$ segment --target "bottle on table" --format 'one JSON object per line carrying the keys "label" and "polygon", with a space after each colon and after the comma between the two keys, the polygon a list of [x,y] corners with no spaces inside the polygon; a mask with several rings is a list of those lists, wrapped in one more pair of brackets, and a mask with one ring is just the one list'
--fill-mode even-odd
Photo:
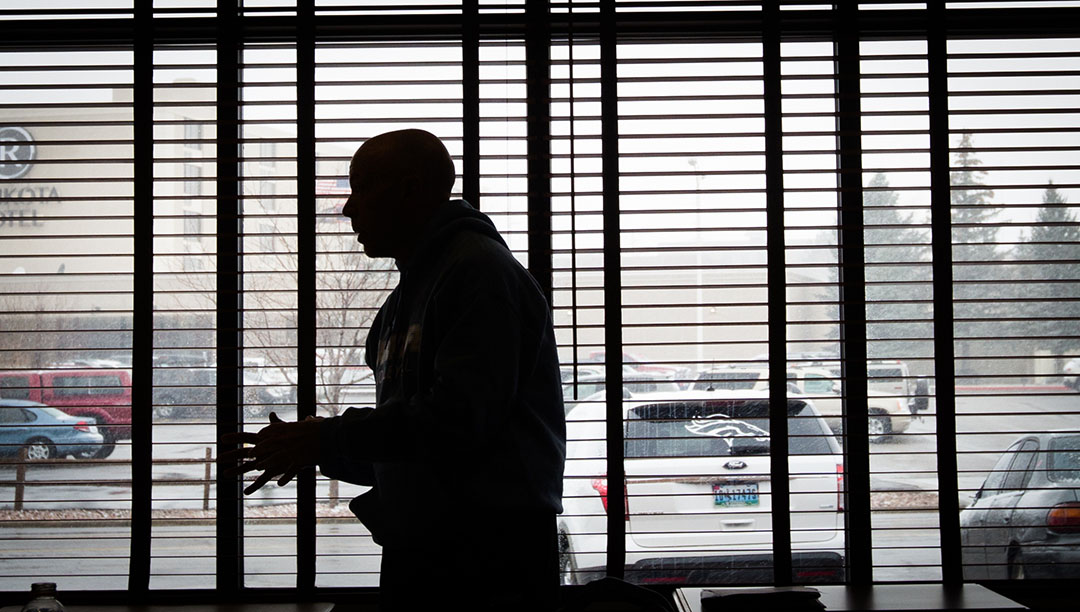
{"label": "bottle on table", "polygon": [[31,587],[31,600],[23,606],[22,612],[64,612],[65,608],[56,598],[56,583],[46,582],[40,583],[33,583]]}

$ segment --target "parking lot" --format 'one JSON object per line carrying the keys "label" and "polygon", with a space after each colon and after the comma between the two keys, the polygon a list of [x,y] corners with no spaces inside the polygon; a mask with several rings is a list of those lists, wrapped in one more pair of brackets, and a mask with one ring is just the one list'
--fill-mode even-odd
{"label": "parking lot", "polygon": [[[1022,432],[1064,429],[1080,430],[1080,394],[1058,392],[1005,395],[960,395],[957,400],[959,485],[962,491],[975,492],[1001,452]],[[102,588],[103,581],[122,589],[126,584],[128,543],[126,523],[101,523],[97,525],[61,520],[4,526],[9,538],[2,558],[20,558],[20,572],[35,574],[34,559],[41,559],[41,571],[50,574],[85,575],[60,588]],[[52,510],[62,520],[67,510],[120,510],[130,508],[130,445],[122,444],[107,462],[81,463],[71,460],[28,467],[25,480],[44,484],[25,487],[26,510]],[[877,510],[873,516],[876,580],[940,579],[936,511],[918,504],[910,509]],[[904,433],[871,446],[871,484],[876,496],[936,491],[936,424],[933,401],[929,410]],[[213,524],[209,520],[155,522],[154,574],[163,574],[155,588],[207,586],[213,571],[214,543]],[[379,552],[362,527],[350,519],[336,519],[319,524],[319,581],[326,586],[376,584]],[[252,586],[293,585],[295,566],[295,527],[287,517],[253,521],[247,531],[248,581]],[[153,509],[166,512],[203,509],[205,463],[154,465]],[[203,459],[208,446],[216,457],[212,423],[180,421],[172,424],[157,423],[154,429],[154,460]],[[295,486],[269,485],[245,501],[252,518],[262,514],[258,508],[294,502]],[[14,466],[0,464],[0,513],[12,507],[14,496]],[[92,569],[68,554],[72,538],[84,539],[84,556],[97,558]],[[331,497],[330,483],[320,479],[316,493],[323,502]],[[362,489],[342,484],[337,495],[345,502]],[[0,588],[20,589],[25,586],[19,577],[10,577]],[[86,486],[65,483],[105,480],[110,484]]]}

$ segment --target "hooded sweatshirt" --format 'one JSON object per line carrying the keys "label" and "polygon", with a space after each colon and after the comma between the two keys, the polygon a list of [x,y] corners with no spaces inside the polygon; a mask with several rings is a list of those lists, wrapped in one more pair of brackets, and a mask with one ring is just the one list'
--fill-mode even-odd
{"label": "hooded sweatshirt", "polygon": [[321,423],[320,469],[327,477],[374,487],[349,505],[381,545],[428,546],[462,518],[560,512],[566,435],[556,343],[549,306],[535,280],[514,257],[488,217],[461,200],[453,200],[442,206],[425,228],[417,253],[407,262],[398,261],[400,282],[377,313],[366,341],[366,360],[376,379],[376,407],[351,409]]}

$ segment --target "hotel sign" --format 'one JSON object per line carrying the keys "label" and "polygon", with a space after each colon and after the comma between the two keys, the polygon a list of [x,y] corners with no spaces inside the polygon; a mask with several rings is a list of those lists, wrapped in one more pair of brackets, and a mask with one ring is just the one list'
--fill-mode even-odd
{"label": "hotel sign", "polygon": [[36,148],[29,132],[21,127],[9,126],[0,127],[0,180],[16,179],[26,174],[32,167],[36,152]]}
{"label": "hotel sign", "polygon": [[44,224],[39,215],[38,205],[60,200],[56,186],[18,184],[16,180],[24,176],[32,168],[36,155],[36,148],[31,134],[25,128],[13,126],[0,126],[0,206],[0,229],[19,227],[38,227]]}

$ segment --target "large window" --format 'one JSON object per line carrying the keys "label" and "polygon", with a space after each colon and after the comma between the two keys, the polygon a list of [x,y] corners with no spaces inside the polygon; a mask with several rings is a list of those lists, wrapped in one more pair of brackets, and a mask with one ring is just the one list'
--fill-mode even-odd
{"label": "large window", "polygon": [[409,125],[429,130],[445,141],[459,171],[454,191],[487,213],[551,298],[562,367],[569,440],[563,513],[558,519],[562,580],[575,585],[609,574],[646,584],[880,582],[1078,578],[1080,449],[1080,38],[1065,25],[1080,22],[1078,2],[837,3],[777,2],[337,2],[98,2],[8,3],[0,22],[20,22],[0,44],[0,523],[4,530],[0,592],[15,592],[49,579],[66,591],[266,590],[377,586],[380,549],[347,509],[361,489],[312,473],[247,498],[215,468],[220,432],[264,427],[271,411],[291,420],[375,403],[374,384],[361,349],[375,311],[398,281],[392,264],[362,256],[341,213],[351,153],[370,136]]}

